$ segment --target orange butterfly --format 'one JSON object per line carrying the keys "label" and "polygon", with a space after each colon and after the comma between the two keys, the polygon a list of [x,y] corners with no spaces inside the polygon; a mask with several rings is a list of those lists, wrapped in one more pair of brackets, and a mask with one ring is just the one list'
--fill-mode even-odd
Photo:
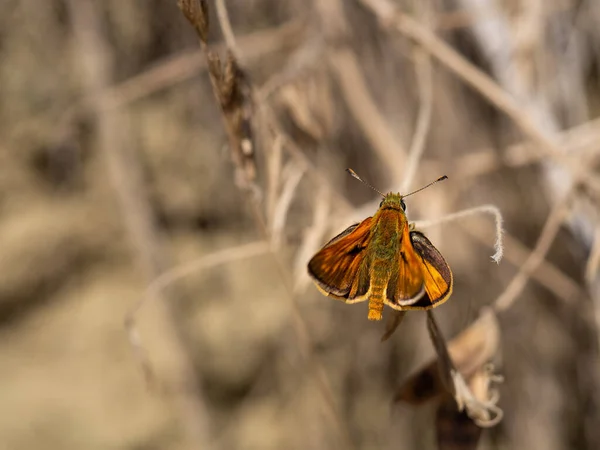
{"label": "orange butterfly", "polygon": [[325,295],[350,303],[369,300],[368,320],[381,320],[384,303],[396,310],[427,310],[440,305],[448,299],[452,291],[453,279],[450,268],[440,253],[422,233],[411,229],[406,217],[404,198],[448,177],[443,176],[426,186],[404,196],[392,193],[384,195],[360,178],[350,169],[346,169],[350,174],[382,195],[383,199],[375,215],[349,227],[326,244],[308,263],[308,272],[321,292]]}

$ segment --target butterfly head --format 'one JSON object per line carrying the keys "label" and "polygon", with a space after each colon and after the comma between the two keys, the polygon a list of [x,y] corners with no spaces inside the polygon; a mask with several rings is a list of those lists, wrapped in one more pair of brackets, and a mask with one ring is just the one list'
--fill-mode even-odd
{"label": "butterfly head", "polygon": [[406,211],[406,205],[401,194],[397,193],[388,193],[383,199],[380,204],[380,209],[391,209],[401,211]]}

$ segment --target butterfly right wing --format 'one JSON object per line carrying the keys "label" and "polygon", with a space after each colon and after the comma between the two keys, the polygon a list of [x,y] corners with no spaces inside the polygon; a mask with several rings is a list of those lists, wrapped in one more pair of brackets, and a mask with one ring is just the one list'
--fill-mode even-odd
{"label": "butterfly right wing", "polygon": [[410,238],[415,250],[421,259],[422,263],[424,280],[424,286],[427,294],[424,303],[426,306],[433,307],[439,306],[449,298],[452,292],[453,286],[453,277],[449,266],[443,257],[440,253],[427,238],[425,235],[418,231],[410,231]]}
{"label": "butterfly right wing", "polygon": [[[404,310],[427,310],[442,304],[451,295],[453,282],[452,274],[448,265],[440,253],[422,233],[417,231],[410,231],[405,237],[406,241],[402,248],[411,257],[411,264],[405,266],[404,272],[400,270],[399,276],[392,275],[387,293],[389,305],[395,309]],[[406,295],[401,295],[416,291],[418,285],[420,289],[419,295],[415,295],[410,299],[406,300]]]}
{"label": "butterfly right wing", "polygon": [[366,250],[371,239],[371,232],[372,218],[370,217],[359,223],[351,226],[327,243],[310,261],[308,265],[308,271],[318,287],[327,295],[346,301],[358,301],[365,300],[370,287],[369,260]]}
{"label": "butterfly right wing", "polygon": [[399,250],[395,257],[394,263],[390,265],[390,276],[386,291],[386,296],[385,303],[395,309],[399,310],[420,309],[413,306],[418,304],[425,295],[425,291],[424,278],[421,267],[421,260],[419,255],[413,247],[410,238],[408,225],[401,233],[401,239],[399,243]]}

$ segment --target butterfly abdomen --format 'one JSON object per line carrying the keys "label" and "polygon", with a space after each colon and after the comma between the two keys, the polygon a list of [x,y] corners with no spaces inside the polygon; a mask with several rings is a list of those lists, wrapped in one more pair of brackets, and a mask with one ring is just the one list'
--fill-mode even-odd
{"label": "butterfly abdomen", "polygon": [[371,283],[368,308],[369,306],[368,319],[371,320],[381,320],[384,306],[384,301],[386,288],[389,281],[390,274],[388,261],[384,259],[378,259],[373,262],[371,268]]}

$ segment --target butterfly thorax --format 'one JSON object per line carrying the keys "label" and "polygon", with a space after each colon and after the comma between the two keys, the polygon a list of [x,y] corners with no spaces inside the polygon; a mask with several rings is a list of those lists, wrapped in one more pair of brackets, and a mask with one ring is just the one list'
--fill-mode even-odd
{"label": "butterfly thorax", "polygon": [[[386,201],[394,194],[390,194],[386,198],[373,218],[375,224],[372,234],[372,240],[369,246],[375,259],[392,260],[398,253],[404,229],[407,225],[407,220],[403,210],[400,206],[400,203],[390,202]],[[398,209],[394,208],[397,204]]]}

